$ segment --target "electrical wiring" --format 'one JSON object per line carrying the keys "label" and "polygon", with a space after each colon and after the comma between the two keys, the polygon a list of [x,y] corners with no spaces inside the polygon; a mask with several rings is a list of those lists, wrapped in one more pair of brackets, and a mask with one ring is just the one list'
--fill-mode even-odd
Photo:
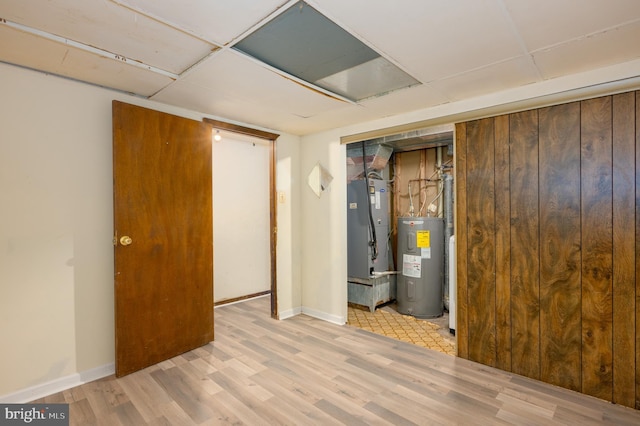
{"label": "electrical wiring", "polygon": [[[371,260],[374,261],[377,259],[378,255],[377,237],[372,213],[371,204],[370,200],[367,200],[368,213],[369,219],[369,229],[372,239],[370,242],[371,250]],[[365,143],[363,140],[362,145],[362,153],[363,167],[366,186],[367,190],[367,194],[369,190],[369,173],[367,167],[366,160],[366,156]],[[371,195],[366,195],[368,197]]]}
{"label": "electrical wiring", "polygon": [[[411,182],[419,182],[426,181],[427,183],[431,183],[435,185],[440,184],[441,186],[441,179],[435,180],[432,179],[433,176],[439,172],[435,172],[437,173],[432,174],[430,178],[411,179],[408,182],[409,205],[409,211],[408,216],[413,217],[415,212],[413,202],[413,198],[411,190]],[[425,201],[421,206],[418,211],[418,216],[421,216],[423,209],[425,205]],[[420,188],[419,191],[420,192],[424,189]]]}
{"label": "electrical wiring", "polygon": [[[414,217],[415,210],[413,202],[413,198],[411,188],[411,182],[419,181],[434,182],[433,177],[437,175],[442,174],[447,166],[452,163],[452,160],[450,159],[438,167],[432,174],[429,178],[420,178],[412,179],[408,181],[409,209],[407,216]],[[439,185],[440,189],[438,193],[434,199],[428,204],[426,204],[426,198],[423,202],[418,211],[418,216],[421,216],[423,210],[426,206],[430,205],[439,199],[443,192],[444,187],[442,178],[440,176],[437,180]]]}
{"label": "electrical wiring", "polygon": [[411,179],[408,183],[408,187],[409,201],[410,201],[409,205],[409,209],[408,216],[413,217],[414,210],[413,201],[411,190]]}
{"label": "electrical wiring", "polygon": [[[438,193],[429,204],[430,205],[437,201],[440,196],[442,195],[444,187],[442,185]],[[426,198],[419,211],[419,214],[421,214],[422,210],[426,204]]]}

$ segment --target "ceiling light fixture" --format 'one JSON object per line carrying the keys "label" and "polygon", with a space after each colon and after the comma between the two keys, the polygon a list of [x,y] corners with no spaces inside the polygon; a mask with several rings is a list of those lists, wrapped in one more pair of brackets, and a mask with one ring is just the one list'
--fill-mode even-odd
{"label": "ceiling light fixture", "polygon": [[216,132],[214,136],[214,140],[216,141],[220,141],[222,138],[220,134],[220,131],[218,130],[216,130]]}

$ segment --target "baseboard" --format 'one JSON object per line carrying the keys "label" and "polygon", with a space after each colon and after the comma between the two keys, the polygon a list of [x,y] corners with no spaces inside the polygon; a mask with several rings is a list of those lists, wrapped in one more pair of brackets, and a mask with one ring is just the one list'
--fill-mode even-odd
{"label": "baseboard", "polygon": [[49,395],[69,389],[73,387],[99,379],[111,375],[115,373],[115,364],[112,363],[82,372],[63,377],[18,391],[7,395],[0,396],[0,403],[25,403],[48,396]]}
{"label": "baseboard", "polygon": [[346,324],[346,320],[344,317],[332,315],[311,308],[305,307],[299,307],[279,312],[279,319],[282,320],[293,317],[300,314],[303,314],[319,319],[339,325],[343,325]]}
{"label": "baseboard", "polygon": [[248,295],[227,299],[222,300],[214,302],[214,307],[223,306],[225,305],[238,303],[246,301],[252,299],[263,297],[271,294],[270,290],[260,292]]}
{"label": "baseboard", "polygon": [[316,318],[333,323],[339,325],[346,325],[346,317],[342,316],[331,315],[324,312],[318,311],[314,309],[306,307],[302,307],[302,313],[312,317]]}
{"label": "baseboard", "polygon": [[287,310],[279,312],[279,316],[277,317],[281,320],[285,320],[285,319],[293,317],[302,313],[302,310],[299,306],[298,308],[294,308]]}

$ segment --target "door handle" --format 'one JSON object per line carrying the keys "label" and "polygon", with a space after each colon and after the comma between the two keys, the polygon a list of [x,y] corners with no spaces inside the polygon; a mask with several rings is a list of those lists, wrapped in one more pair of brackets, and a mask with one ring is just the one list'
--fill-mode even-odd
{"label": "door handle", "polygon": [[120,244],[123,246],[127,246],[131,244],[132,243],[132,239],[128,236],[122,236],[120,239]]}

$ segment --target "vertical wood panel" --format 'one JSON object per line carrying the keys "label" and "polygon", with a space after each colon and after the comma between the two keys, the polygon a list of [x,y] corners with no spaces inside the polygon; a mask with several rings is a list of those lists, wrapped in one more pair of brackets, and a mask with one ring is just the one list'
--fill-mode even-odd
{"label": "vertical wood panel", "polygon": [[496,267],[496,342],[497,351],[496,367],[511,372],[511,299],[510,276],[510,207],[509,198],[510,194],[509,179],[509,115],[504,115],[495,118],[495,217]]}
{"label": "vertical wood panel", "polygon": [[612,156],[611,123],[612,109],[610,97],[604,97],[581,102],[581,136],[582,224],[582,328],[583,342],[582,365],[582,392],[607,400],[612,400],[612,264]]}
{"label": "vertical wood panel", "polygon": [[634,92],[613,96],[613,272],[613,385],[614,389],[613,402],[628,406],[635,406],[635,374],[629,374],[635,364],[635,318],[628,313],[635,311],[635,234],[628,233],[630,229],[634,229],[635,189],[635,99]]}
{"label": "vertical wood panel", "polygon": [[456,346],[457,356],[468,359],[469,355],[468,348],[468,319],[467,308],[468,304],[467,291],[467,206],[466,198],[467,188],[467,169],[466,165],[467,151],[466,123],[456,124],[454,181],[455,185],[455,213],[456,257],[456,302]]}
{"label": "vertical wood panel", "polygon": [[635,197],[636,216],[635,217],[635,236],[636,240],[635,273],[636,278],[635,309],[636,326],[635,349],[635,364],[636,368],[635,373],[636,394],[635,401],[635,408],[640,410],[640,91],[635,92],[636,102],[636,109],[635,113],[636,121],[636,129],[635,144],[636,150]]}
{"label": "vertical wood panel", "polygon": [[538,111],[526,111],[510,115],[510,146],[511,232],[512,344],[512,371],[533,378],[539,378],[540,374],[539,271],[538,171]]}
{"label": "vertical wood panel", "polygon": [[[640,409],[640,239],[640,125],[640,91],[509,115],[509,123],[502,117],[459,124],[456,145],[456,222],[458,269],[458,355],[610,401]],[[493,244],[486,234],[491,223],[494,230]],[[490,173],[492,154],[494,179],[492,187]],[[493,122],[493,146],[489,139]],[[510,305],[510,315],[504,314]]]}
{"label": "vertical wood panel", "polygon": [[571,103],[539,110],[540,194],[540,332],[541,357],[540,380],[574,390],[579,390],[581,386],[581,350],[580,219],[580,103]]}
{"label": "vertical wood panel", "polygon": [[469,344],[469,359],[491,366],[495,365],[496,356],[495,333],[495,261],[494,172],[494,119],[485,119],[467,123],[467,138],[474,142],[467,145],[467,220],[468,226],[467,245],[467,276],[468,300],[473,302],[468,304]]}

